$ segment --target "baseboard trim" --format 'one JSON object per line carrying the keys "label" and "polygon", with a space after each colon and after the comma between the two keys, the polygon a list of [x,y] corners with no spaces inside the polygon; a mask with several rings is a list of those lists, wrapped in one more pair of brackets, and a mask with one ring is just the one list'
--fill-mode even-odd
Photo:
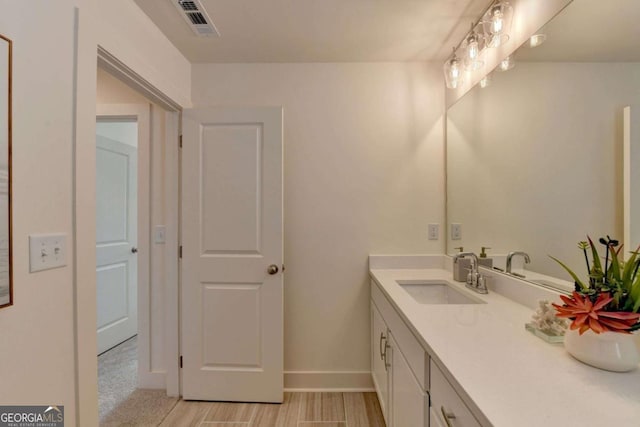
{"label": "baseboard trim", "polygon": [[372,381],[371,372],[367,371],[284,371],[284,387],[285,391],[307,392],[333,391],[348,392],[364,392],[375,391],[374,386]]}
{"label": "baseboard trim", "polygon": [[166,372],[142,372],[138,371],[138,387],[146,389],[166,389]]}

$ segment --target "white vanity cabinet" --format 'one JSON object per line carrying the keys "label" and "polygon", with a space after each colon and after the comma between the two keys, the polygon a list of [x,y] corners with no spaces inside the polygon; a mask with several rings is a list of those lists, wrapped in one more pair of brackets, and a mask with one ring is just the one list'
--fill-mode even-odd
{"label": "white vanity cabinet", "polygon": [[378,288],[372,282],[371,321],[372,340],[371,353],[371,359],[373,380],[387,427],[428,427],[428,415],[429,401],[427,391],[428,379],[428,356]]}
{"label": "white vanity cabinet", "polygon": [[371,281],[371,363],[373,380],[387,427],[481,427],[462,400],[401,317],[375,282]]}

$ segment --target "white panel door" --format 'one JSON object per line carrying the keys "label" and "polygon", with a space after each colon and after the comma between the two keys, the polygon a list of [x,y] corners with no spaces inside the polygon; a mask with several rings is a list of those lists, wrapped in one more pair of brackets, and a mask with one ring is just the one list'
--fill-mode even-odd
{"label": "white panel door", "polygon": [[97,328],[98,354],[103,352],[129,338],[137,333],[137,266],[135,250],[137,243],[137,151],[135,147],[97,135],[96,160],[96,213],[97,305]]}
{"label": "white panel door", "polygon": [[283,280],[281,272],[283,256],[282,221],[282,109],[274,107],[257,108],[217,108],[184,110],[183,115],[182,190],[181,336],[183,361],[182,390],[184,399],[267,402],[283,402]]}

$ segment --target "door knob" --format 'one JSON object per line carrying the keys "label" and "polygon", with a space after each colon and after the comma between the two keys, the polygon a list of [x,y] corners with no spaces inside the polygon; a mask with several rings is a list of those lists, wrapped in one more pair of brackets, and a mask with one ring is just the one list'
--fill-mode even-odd
{"label": "door knob", "polygon": [[131,252],[135,254],[136,252],[137,254],[138,250],[136,247],[132,247],[131,250]]}
{"label": "door knob", "polygon": [[268,274],[273,275],[277,274],[279,270],[278,266],[274,264],[273,264],[269,266],[267,270]]}

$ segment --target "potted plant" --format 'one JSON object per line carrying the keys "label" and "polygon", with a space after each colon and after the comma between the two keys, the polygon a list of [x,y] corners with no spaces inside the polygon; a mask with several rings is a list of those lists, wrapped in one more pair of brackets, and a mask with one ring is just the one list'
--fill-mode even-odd
{"label": "potted plant", "polygon": [[[570,354],[582,362],[603,369],[620,372],[628,371],[637,368],[640,358],[635,341],[636,336],[631,333],[640,329],[640,259],[638,250],[632,252],[628,260],[624,261],[620,257],[619,242],[608,237],[598,240],[605,248],[606,252],[603,266],[598,250],[591,239],[579,243],[579,248],[583,251],[588,273],[588,281],[583,281],[566,265],[555,257],[551,257],[563,267],[574,279],[575,289],[571,296],[560,295],[563,304],[552,304],[557,311],[556,316],[571,319],[571,324],[565,336],[565,347]],[[589,248],[591,253],[591,263],[588,254]]]}

